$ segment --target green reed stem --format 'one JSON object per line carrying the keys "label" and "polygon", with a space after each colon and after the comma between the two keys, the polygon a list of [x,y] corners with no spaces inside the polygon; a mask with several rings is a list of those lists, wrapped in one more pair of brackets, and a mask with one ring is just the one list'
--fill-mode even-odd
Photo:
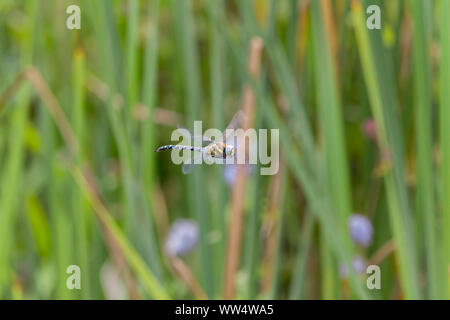
{"label": "green reed stem", "polygon": [[436,217],[434,170],[432,161],[433,157],[432,138],[432,118],[431,75],[430,60],[428,56],[428,50],[430,46],[430,35],[426,28],[431,22],[426,20],[425,11],[425,2],[413,0],[409,2],[412,14],[413,37],[414,97],[415,105],[416,143],[417,147],[416,152],[418,173],[417,180],[417,187],[418,217],[422,217],[427,261],[427,273],[429,298],[436,299],[440,298],[439,287],[438,255],[437,248]]}
{"label": "green reed stem", "polygon": [[[79,152],[76,157],[75,161],[78,166],[82,166],[82,154],[85,154],[85,90],[85,60],[83,51],[79,49],[75,51],[73,58],[72,81],[73,92],[72,95],[72,124],[74,133],[79,143]],[[76,253],[76,263],[83,271],[81,296],[87,300],[90,296],[90,276],[88,264],[88,254],[89,252],[85,217],[87,213],[87,209],[80,191],[78,187],[73,186],[72,195],[72,212],[75,234],[74,238]]]}
{"label": "green reed stem", "polygon": [[137,101],[138,95],[138,81],[137,77],[138,59],[138,34],[139,0],[128,0],[127,38],[126,39],[126,53],[125,51],[126,61],[125,68],[127,76],[126,81],[127,103],[127,107],[131,111],[134,107]]}
{"label": "green reed stem", "polygon": [[[337,76],[337,67],[334,63],[331,51],[331,34],[326,34],[324,18],[322,17],[320,3],[316,1],[311,4],[312,14],[311,22],[312,28],[312,36],[314,49],[315,77],[317,92],[317,100],[319,111],[319,117],[324,146],[325,166],[325,178],[327,189],[331,198],[332,203],[338,216],[338,224],[335,228],[340,228],[342,233],[345,247],[347,251],[352,252],[352,246],[347,227],[347,221],[351,211],[352,203],[350,185],[350,179],[346,155],[346,145],[344,131],[344,126],[338,89]],[[331,257],[328,253],[324,252],[324,258],[325,265],[332,265],[328,268],[324,267],[325,281],[335,285],[337,283],[338,271],[333,262]],[[326,299],[332,298],[333,290],[325,294]],[[327,247],[323,246],[321,251],[327,251]]]}
{"label": "green reed stem", "polygon": [[[146,259],[145,260],[155,274],[159,277],[161,274],[161,260],[157,253],[158,251],[152,226],[149,210],[148,198],[143,193],[142,186],[138,182],[136,176],[136,167],[134,162],[131,134],[129,130],[131,122],[130,110],[126,108],[120,108],[117,96],[119,85],[117,81],[119,71],[114,64],[118,49],[114,30],[115,30],[114,16],[112,14],[111,2],[105,1],[102,8],[99,2],[89,2],[90,7],[91,19],[94,25],[98,38],[102,54],[102,71],[109,90],[106,107],[114,137],[117,145],[121,169],[121,175],[123,186],[123,194],[126,210],[125,219],[125,229],[132,242]],[[138,212],[144,213],[138,216]]]}
{"label": "green reed stem", "polygon": [[307,261],[310,250],[312,236],[313,232],[314,224],[314,218],[312,214],[307,214],[305,218],[299,239],[297,248],[297,252],[293,269],[292,279],[289,290],[289,299],[297,300],[306,298],[305,292],[306,288],[305,284],[307,277],[306,269],[307,265]]}
{"label": "green reed stem", "polygon": [[[2,169],[2,179],[0,187],[0,240],[2,244],[0,247],[0,295],[10,296],[6,289],[10,287],[11,276],[13,272],[11,264],[15,223],[18,216],[19,197],[21,184],[20,183],[23,170],[23,163],[25,155],[24,138],[28,115],[30,100],[30,86],[26,84],[18,90],[16,106],[10,116],[10,128],[6,142],[8,150]],[[26,12],[29,18],[25,31],[26,35],[21,50],[23,54],[21,57],[21,68],[25,68],[33,62],[34,49],[33,34],[35,31],[35,22],[37,5],[37,1],[28,1],[26,5]]]}
{"label": "green reed stem", "polygon": [[[158,42],[159,0],[152,2],[148,9],[147,21],[148,25],[145,51],[144,72],[142,91],[142,100],[148,111],[147,118],[142,120],[141,133],[141,166],[143,174],[142,177],[143,183],[138,185],[144,209],[146,214],[144,227],[146,231],[147,236],[143,238],[146,244],[145,250],[148,251],[147,260],[149,264],[154,266],[155,273],[158,279],[162,279],[162,257],[160,256],[158,240],[155,228],[154,218],[157,213],[153,209],[151,204],[153,200],[151,197],[153,194],[155,179],[155,129],[154,112],[157,101],[157,93],[158,85],[157,80]],[[154,259],[158,263],[151,263]]]}
{"label": "green reed stem", "polygon": [[142,100],[148,111],[147,117],[142,124],[142,146],[141,144],[142,158],[143,178],[149,194],[152,194],[155,177],[155,135],[154,112],[157,101],[157,85],[158,61],[158,34],[159,30],[158,26],[159,18],[159,0],[153,2],[153,6],[149,6],[149,11],[147,16],[148,22],[146,40],[144,70],[144,74],[142,90]]}
{"label": "green reed stem", "polygon": [[441,163],[441,189],[442,223],[443,244],[442,249],[442,264],[444,292],[445,299],[450,299],[450,207],[450,203],[449,199],[450,191],[450,91],[446,88],[450,82],[450,22],[447,15],[450,11],[450,1],[441,0],[440,17],[440,36],[441,46],[440,69],[440,114],[440,137]]}
{"label": "green reed stem", "polygon": [[[359,1],[352,1],[352,10],[354,17],[354,24],[361,61],[371,107],[377,124],[377,136],[380,141],[381,153],[391,161],[391,167],[385,176],[385,185],[387,194],[390,219],[392,230],[397,247],[401,284],[406,298],[411,299],[420,298],[417,261],[411,218],[411,212],[405,180],[405,156],[403,140],[401,130],[401,123],[396,114],[393,77],[389,61],[386,57],[387,53],[378,30],[369,30],[366,26],[366,18],[364,14],[363,7]],[[368,7],[368,3],[364,2],[364,7]]]}
{"label": "green reed stem", "polygon": [[[186,111],[188,115],[188,125],[193,125],[194,120],[200,120],[200,111],[202,101],[201,96],[201,88],[200,69],[198,53],[195,43],[196,39],[195,34],[194,23],[191,11],[192,5],[191,1],[178,1],[172,0],[172,6],[174,13],[174,21],[180,52],[184,52],[181,56],[181,74],[186,102]],[[194,214],[199,225],[200,259],[202,268],[200,277],[202,285],[209,298],[214,295],[216,285],[214,281],[213,266],[210,243],[208,241],[208,235],[210,231],[208,210],[207,209],[208,197],[204,197],[205,191],[203,172],[202,168],[196,168],[189,176],[185,177],[188,181],[187,182],[189,205],[189,211]]]}
{"label": "green reed stem", "polygon": [[[213,127],[221,130],[225,128],[225,106],[224,102],[226,81],[227,80],[226,57],[224,44],[220,34],[216,28],[211,28],[209,33],[210,43],[210,67],[209,71],[210,73],[212,120]],[[226,251],[226,218],[227,188],[223,178],[223,166],[215,166],[214,183],[217,187],[216,194],[216,202],[211,204],[212,220],[212,227],[219,235],[219,239],[216,244],[212,247],[214,253],[215,271],[216,279],[215,296],[219,296],[223,291],[223,279]],[[208,9],[211,20],[214,14],[223,16],[224,4],[222,0],[208,1]]]}

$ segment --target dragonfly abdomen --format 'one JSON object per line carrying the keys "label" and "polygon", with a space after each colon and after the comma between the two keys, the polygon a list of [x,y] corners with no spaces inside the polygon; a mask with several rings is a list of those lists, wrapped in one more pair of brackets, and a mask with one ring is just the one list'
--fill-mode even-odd
{"label": "dragonfly abdomen", "polygon": [[156,149],[155,152],[159,152],[165,150],[170,150],[175,149],[182,150],[199,151],[203,151],[203,149],[201,148],[191,146],[175,145],[164,145],[166,146],[162,146]]}

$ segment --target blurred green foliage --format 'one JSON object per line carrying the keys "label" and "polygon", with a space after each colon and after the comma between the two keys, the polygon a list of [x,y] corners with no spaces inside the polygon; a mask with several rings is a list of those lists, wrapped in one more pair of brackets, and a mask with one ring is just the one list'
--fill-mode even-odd
{"label": "blurred green foliage", "polygon": [[[450,91],[444,87],[450,80],[449,1],[395,0],[391,1],[327,0],[95,0],[74,1],[0,0],[0,297],[9,299],[200,298],[223,299],[229,229],[242,229],[238,271],[232,277],[236,287],[233,298],[256,299],[387,299],[450,298],[450,111]],[[241,106],[245,89],[255,93],[254,127],[280,129],[280,172],[275,176],[260,176],[258,164],[249,175],[242,197],[244,205],[242,225],[236,225],[231,216],[233,186],[226,185],[223,166],[203,166],[189,175],[182,175],[180,166],[172,164],[169,153],[154,153],[158,146],[170,143],[171,132],[178,126],[193,127],[193,120],[203,120],[203,128],[215,127],[222,130]],[[194,251],[181,258],[172,258],[165,255],[164,244],[170,224],[178,218],[192,218],[199,226],[199,242]],[[374,239],[367,249],[353,243],[348,228],[348,217],[357,211],[372,220]],[[381,267],[381,290],[367,290],[367,273],[358,274],[348,267],[356,256]],[[264,42],[259,77],[250,76],[247,67],[250,43],[257,36]],[[67,7],[73,3],[81,7],[81,30],[66,29]],[[381,7],[381,29],[368,30],[366,8],[373,3]],[[81,290],[69,290],[66,285],[68,265],[81,267]]]}

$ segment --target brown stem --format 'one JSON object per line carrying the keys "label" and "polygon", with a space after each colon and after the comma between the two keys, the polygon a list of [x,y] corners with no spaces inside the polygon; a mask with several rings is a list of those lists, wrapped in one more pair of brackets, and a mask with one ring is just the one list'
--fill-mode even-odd
{"label": "brown stem", "polygon": [[335,30],[336,26],[333,15],[332,8],[331,4],[329,0],[321,0],[320,5],[324,23],[327,37],[329,42],[333,61],[333,64],[337,75],[338,71],[338,51],[339,49]]}
{"label": "brown stem", "polygon": [[171,265],[176,272],[183,281],[188,285],[191,290],[195,295],[197,299],[203,300],[207,300],[208,298],[201,286],[188,266],[178,257],[175,256],[170,258]]}
{"label": "brown stem", "polygon": [[279,218],[280,212],[280,200],[282,189],[282,181],[283,163],[281,160],[278,173],[272,177],[269,188],[268,197],[268,204],[266,221],[263,225],[263,229],[268,230],[266,240],[266,249],[264,254],[262,278],[260,292],[263,294],[267,292],[273,282],[275,264],[276,252],[278,243],[280,228]]}
{"label": "brown stem", "polygon": [[369,260],[369,264],[377,265],[381,263],[385,258],[395,251],[396,246],[394,241],[392,239],[388,241],[381,247],[375,252]]}
{"label": "brown stem", "polygon": [[28,79],[41,99],[42,99],[45,105],[52,116],[66,144],[70,151],[72,156],[76,155],[79,150],[79,145],[75,135],[71,127],[70,123],[67,119],[63,111],[56,98],[51,91],[42,77],[40,73],[36,68],[32,67],[27,71],[26,75]]}
{"label": "brown stem", "polygon": [[[247,174],[245,165],[238,165],[236,177],[232,192],[231,215],[231,220],[228,232],[227,255],[226,260],[224,284],[224,299],[233,299],[235,294],[235,280],[240,258],[243,216],[243,210],[246,191],[246,186]],[[261,57],[263,45],[263,40],[259,37],[254,37],[251,39],[248,65],[248,69],[251,76],[255,79],[258,78],[261,61]],[[250,85],[246,85],[244,89],[243,98],[243,105],[242,107],[245,117],[243,129],[246,130],[252,127],[253,121],[256,97]]]}
{"label": "brown stem", "polygon": [[0,109],[1,111],[1,107],[6,105],[6,103],[9,99],[20,87],[26,78],[27,73],[29,69],[27,68],[21,72],[14,80],[3,92],[0,96]]}

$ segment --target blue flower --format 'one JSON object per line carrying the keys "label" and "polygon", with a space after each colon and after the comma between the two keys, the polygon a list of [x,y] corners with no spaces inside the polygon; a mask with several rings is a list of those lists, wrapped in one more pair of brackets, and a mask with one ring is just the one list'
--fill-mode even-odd
{"label": "blue flower", "polygon": [[194,221],[186,219],[179,219],[172,224],[168,233],[166,240],[164,249],[167,255],[171,256],[180,255],[184,255],[191,251],[196,245],[198,241],[199,235],[199,231],[197,223]]}
{"label": "blue flower", "polygon": [[372,242],[373,228],[371,223],[369,219],[364,216],[360,214],[354,214],[349,217],[348,224],[350,234],[354,242],[364,247],[368,247]]}
{"label": "blue flower", "polygon": [[[352,265],[353,271],[357,274],[363,274],[365,270],[366,266],[365,262],[363,260],[360,256],[355,256],[352,260]],[[347,267],[343,264],[341,264],[339,268],[339,274],[341,278],[347,278],[348,276],[348,271]]]}

